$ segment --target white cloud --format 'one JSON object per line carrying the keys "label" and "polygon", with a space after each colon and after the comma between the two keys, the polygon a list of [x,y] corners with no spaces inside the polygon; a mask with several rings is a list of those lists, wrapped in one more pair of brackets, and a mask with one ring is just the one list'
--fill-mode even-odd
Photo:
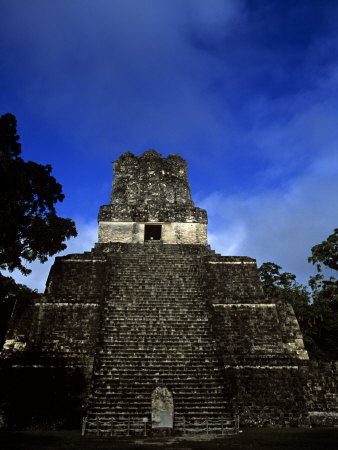
{"label": "white cloud", "polygon": [[256,258],[259,265],[263,262],[272,261],[282,266],[284,270],[295,273],[301,282],[306,282],[309,275],[314,273],[314,267],[307,262],[307,258],[311,255],[311,247],[327,238],[337,226],[338,208],[338,180],[337,176],[338,156],[318,159],[310,168],[305,175],[294,178],[285,190],[267,190],[258,194],[234,195],[228,197],[221,193],[216,193],[199,202],[199,206],[207,209],[209,216],[209,239],[212,246],[223,254],[244,255]]}

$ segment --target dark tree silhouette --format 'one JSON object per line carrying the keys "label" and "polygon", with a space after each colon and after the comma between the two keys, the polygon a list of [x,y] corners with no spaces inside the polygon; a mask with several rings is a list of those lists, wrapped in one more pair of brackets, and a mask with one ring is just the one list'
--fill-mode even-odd
{"label": "dark tree silhouette", "polygon": [[0,269],[7,269],[12,272],[16,268],[26,275],[32,272],[23,265],[23,261],[31,262],[38,258],[43,263],[49,257],[66,248],[65,240],[77,235],[75,224],[71,219],[58,217],[55,210],[55,203],[63,201],[62,187],[51,174],[52,169],[50,165],[41,165],[32,161],[25,162],[20,156],[21,152],[21,146],[17,132],[17,121],[13,114],[8,113],[0,117],[0,239]]}

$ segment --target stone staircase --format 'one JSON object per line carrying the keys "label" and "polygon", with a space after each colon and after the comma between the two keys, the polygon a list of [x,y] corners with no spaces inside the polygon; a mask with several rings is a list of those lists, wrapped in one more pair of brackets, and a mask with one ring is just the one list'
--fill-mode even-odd
{"label": "stone staircase", "polygon": [[[99,431],[104,434],[109,432],[111,422],[130,418],[141,421],[146,416],[151,423],[151,403],[152,393],[157,386],[166,386],[173,395],[175,424],[183,420],[197,423],[207,417],[213,419],[230,416],[231,412],[224,391],[224,381],[209,320],[210,312],[206,302],[201,273],[201,268],[209,251],[206,246],[170,245],[152,243],[144,245],[126,244],[112,249],[106,253],[107,263],[106,295],[102,309],[100,338],[95,358],[88,412],[87,432],[97,432],[97,422],[103,423]],[[102,246],[95,251],[105,250]]]}

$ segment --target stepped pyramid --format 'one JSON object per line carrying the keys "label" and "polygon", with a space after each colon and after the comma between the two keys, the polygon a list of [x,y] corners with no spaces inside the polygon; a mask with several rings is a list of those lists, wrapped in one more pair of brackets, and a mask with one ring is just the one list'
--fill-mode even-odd
{"label": "stepped pyramid", "polygon": [[[164,158],[152,149],[138,157],[129,152],[122,154],[114,164],[114,177],[110,204],[101,207],[99,213],[99,239],[91,251],[56,258],[47,281],[45,295],[19,316],[14,314],[2,355],[14,371],[31,370],[35,379],[52,372],[60,391],[79,401],[76,413],[86,415],[86,433],[116,434],[128,422],[128,431],[161,428],[179,430],[204,428],[205,423],[230,423],[234,415],[245,425],[296,425],[308,422],[309,397],[316,406],[306,388],[309,364],[301,333],[291,305],[266,298],[262,289],[255,260],[248,257],[222,256],[211,250],[207,240],[207,212],[195,206],[191,198],[186,162],[177,153]],[[76,389],[81,377],[83,390]],[[60,388],[60,378],[65,386]]]}

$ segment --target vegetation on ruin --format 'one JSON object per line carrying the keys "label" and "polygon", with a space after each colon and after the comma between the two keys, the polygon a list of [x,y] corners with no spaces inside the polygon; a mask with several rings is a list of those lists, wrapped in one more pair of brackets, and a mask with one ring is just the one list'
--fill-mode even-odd
{"label": "vegetation on ruin", "polygon": [[338,360],[338,280],[332,276],[327,279],[323,273],[323,268],[328,268],[334,271],[338,271],[338,227],[332,234],[323,242],[312,247],[311,251],[312,255],[307,260],[317,266],[317,274],[309,278],[308,287],[298,283],[294,274],[287,272],[281,272],[282,268],[274,263],[268,262],[261,265],[259,271],[265,294],[277,301],[287,301],[292,304],[302,332],[305,346],[312,358],[324,360]]}

